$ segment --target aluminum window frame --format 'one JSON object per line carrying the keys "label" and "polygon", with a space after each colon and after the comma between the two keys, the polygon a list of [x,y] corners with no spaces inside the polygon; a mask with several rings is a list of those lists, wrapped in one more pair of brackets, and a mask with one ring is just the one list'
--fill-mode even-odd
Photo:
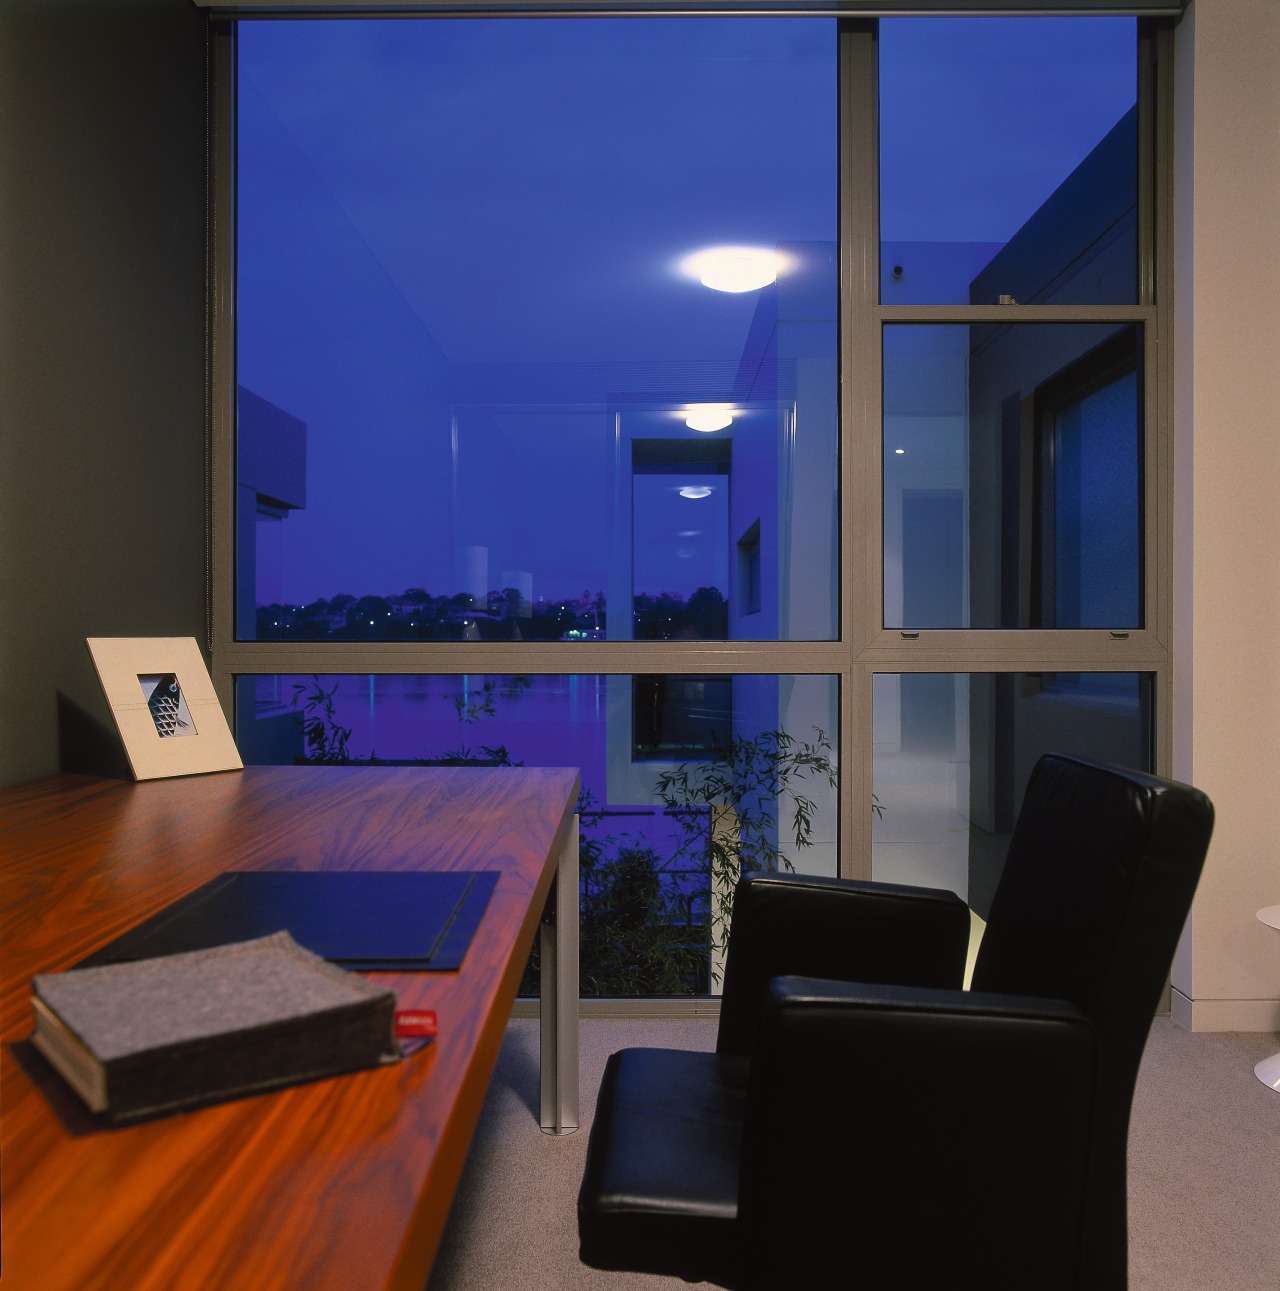
{"label": "aluminum window frame", "polygon": [[[209,174],[208,347],[210,381],[208,443],[209,502],[208,643],[213,681],[226,712],[233,714],[236,676],[278,673],[424,673],[461,675],[526,673],[834,675],[839,682],[839,873],[863,879],[871,876],[872,688],[876,672],[1139,672],[1151,674],[1155,685],[1154,771],[1167,774],[1172,766],[1172,514],[1173,499],[1172,246],[1163,233],[1172,227],[1173,25],[1182,3],[1127,3],[1048,6],[1011,0],[994,4],[767,5],[769,14],[956,15],[968,11],[1136,15],[1138,25],[1138,301],[1125,306],[885,306],[879,297],[877,22],[872,16],[842,17],[837,34],[839,90],[840,436],[840,629],[833,641],[486,643],[329,642],[293,643],[236,640],[235,631],[235,52],[236,18],[332,15],[421,15],[639,13],[640,5],[435,5],[196,2],[212,10]],[[1132,631],[1028,629],[896,631],[883,628],[882,329],[890,323],[1133,323],[1143,334],[1144,628]],[[761,7],[739,5],[646,6],[644,13],[760,13]]]}

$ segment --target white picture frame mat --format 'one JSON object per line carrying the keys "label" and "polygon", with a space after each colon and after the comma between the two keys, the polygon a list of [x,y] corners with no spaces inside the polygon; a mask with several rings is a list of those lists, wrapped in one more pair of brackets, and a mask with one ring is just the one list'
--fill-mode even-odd
{"label": "white picture frame mat", "polygon": [[[195,638],[86,638],[86,642],[136,780],[241,769],[243,765]],[[159,734],[140,683],[141,677],[171,673],[176,676],[195,728],[194,734],[165,738]]]}

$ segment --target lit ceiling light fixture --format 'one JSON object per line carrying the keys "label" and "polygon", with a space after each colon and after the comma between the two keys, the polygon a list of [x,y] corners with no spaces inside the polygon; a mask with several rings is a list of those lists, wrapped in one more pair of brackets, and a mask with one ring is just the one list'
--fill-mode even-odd
{"label": "lit ceiling light fixture", "polygon": [[712,493],[712,489],[707,486],[697,486],[690,485],[681,487],[678,491],[680,496],[691,499],[701,499],[707,497]]}
{"label": "lit ceiling light fixture", "polygon": [[726,429],[734,420],[730,406],[722,404],[692,404],[685,407],[685,425],[692,430],[708,433]]}
{"label": "lit ceiling light fixture", "polygon": [[709,248],[686,257],[681,266],[684,272],[699,279],[705,286],[723,292],[740,293],[760,289],[774,282],[780,272],[784,272],[790,265],[790,258],[776,251],[765,248],[741,246],[724,246]]}

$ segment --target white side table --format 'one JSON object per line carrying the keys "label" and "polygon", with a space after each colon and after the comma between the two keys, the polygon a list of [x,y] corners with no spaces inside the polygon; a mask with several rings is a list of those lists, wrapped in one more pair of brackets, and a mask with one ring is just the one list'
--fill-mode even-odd
{"label": "white side table", "polygon": [[[1255,1074],[1260,1081],[1274,1090],[1280,1091],[1280,1052],[1260,1061],[1254,1066]],[[1273,905],[1257,910],[1256,917],[1263,923],[1280,931],[1280,905]]]}

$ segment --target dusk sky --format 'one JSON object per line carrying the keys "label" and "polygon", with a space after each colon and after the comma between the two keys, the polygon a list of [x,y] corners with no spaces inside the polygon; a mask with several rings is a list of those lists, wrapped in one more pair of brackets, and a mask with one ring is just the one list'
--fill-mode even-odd
{"label": "dusk sky", "polygon": [[[682,257],[710,245],[834,244],[838,228],[836,22],[826,19],[250,21],[239,24],[238,381],[308,424],[308,505],[265,533],[258,598],[301,602],[342,592],[455,591],[460,545],[483,543],[492,553],[491,584],[507,569],[533,570],[536,593],[562,597],[604,585],[613,433],[608,394],[640,388],[705,399],[735,371],[760,294],[713,292],[679,269]],[[882,235],[891,242],[1005,242],[1134,102],[1134,22],[1114,19],[900,20],[882,22]],[[693,591],[688,569],[706,570],[709,547],[670,565],[669,590]]]}

